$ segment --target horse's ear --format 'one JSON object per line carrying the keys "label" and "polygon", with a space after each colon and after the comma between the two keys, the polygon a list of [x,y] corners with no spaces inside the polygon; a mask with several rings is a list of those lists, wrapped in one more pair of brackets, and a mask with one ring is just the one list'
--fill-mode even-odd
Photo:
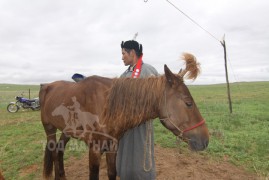
{"label": "horse's ear", "polygon": [[171,87],[172,86],[174,85],[176,81],[176,77],[167,66],[165,63],[164,68],[165,76],[167,80],[167,81]]}

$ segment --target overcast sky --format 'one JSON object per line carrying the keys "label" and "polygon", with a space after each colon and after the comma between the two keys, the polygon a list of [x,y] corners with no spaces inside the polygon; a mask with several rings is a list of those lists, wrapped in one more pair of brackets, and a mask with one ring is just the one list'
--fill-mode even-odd
{"label": "overcast sky", "polygon": [[164,63],[176,74],[183,65],[180,59],[182,52],[189,52],[195,55],[201,64],[202,73],[193,84],[208,84],[225,83],[224,54],[223,48],[218,40],[222,40],[224,33],[226,42],[228,59],[228,67],[230,82],[251,81],[269,81],[269,0],[170,0],[176,6],[214,36],[213,37],[196,25],[165,0],[150,0],[146,3],[142,0],[15,0],[0,0],[0,83],[25,84],[37,84],[59,80],[71,80],[71,76],[75,73],[80,73],[86,76],[95,75],[110,77],[118,77],[126,68],[122,62],[120,45],[122,40],[131,40],[137,31],[139,36],[135,39],[144,45],[144,62],[152,64],[162,75]]}

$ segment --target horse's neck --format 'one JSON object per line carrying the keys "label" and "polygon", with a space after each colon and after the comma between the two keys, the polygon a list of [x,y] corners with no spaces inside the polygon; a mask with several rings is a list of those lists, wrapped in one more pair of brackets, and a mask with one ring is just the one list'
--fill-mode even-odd
{"label": "horse's neck", "polygon": [[123,131],[119,133],[121,137],[126,131],[129,131],[127,130],[132,129],[139,126],[140,125],[144,123],[148,123],[148,122],[153,120],[157,118],[158,117],[157,113],[153,115],[152,115],[147,118],[142,119],[140,123],[135,123],[131,125],[133,126],[129,126],[128,129],[121,130]]}
{"label": "horse's neck", "polygon": [[116,120],[113,122],[109,122],[111,123],[106,124],[106,132],[108,132],[108,134],[118,139],[126,132],[130,129],[134,128],[146,122],[156,118],[159,117],[159,107],[158,109],[156,104],[156,107],[147,107],[150,108],[154,108],[157,110],[151,113],[153,114],[150,114],[144,113],[144,115],[140,117],[137,114],[137,119],[128,119],[124,121],[118,122]]}
{"label": "horse's neck", "polygon": [[[138,84],[128,84],[131,83],[126,81],[125,86],[129,87],[139,87],[132,90],[127,89],[123,90],[124,96],[129,98],[122,99],[122,94],[117,91],[113,92],[112,100],[109,106],[107,106],[106,113],[104,113],[105,117],[105,122],[108,127],[108,132],[113,135],[118,137],[128,130],[133,128],[151,119],[153,119],[159,116],[159,106],[163,96],[164,87],[164,83],[160,77],[153,79],[145,79],[133,82]],[[139,89],[142,82],[143,84],[143,90]],[[112,101],[119,101],[116,103]],[[148,81],[144,83],[143,81]],[[120,102],[121,104],[117,103]]]}

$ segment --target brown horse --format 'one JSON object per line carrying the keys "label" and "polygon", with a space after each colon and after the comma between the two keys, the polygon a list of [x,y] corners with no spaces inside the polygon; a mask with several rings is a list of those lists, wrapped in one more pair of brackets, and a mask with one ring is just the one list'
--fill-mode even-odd
{"label": "brown horse", "polygon": [[[190,79],[195,79],[199,73],[199,65],[193,55],[185,53],[182,58],[186,61],[186,68],[178,74],[173,74],[166,65],[164,66],[165,74],[159,77],[151,77],[142,79],[120,78],[111,79],[97,76],[91,76],[78,83],[59,81],[49,84],[43,85],[40,90],[41,114],[41,118],[47,137],[47,145],[45,150],[44,163],[44,169],[43,173],[46,178],[51,176],[54,164],[55,179],[60,179],[60,177],[65,177],[63,158],[64,149],[71,136],[82,140],[89,146],[89,163],[90,179],[98,179],[99,173],[100,157],[106,151],[107,169],[109,179],[116,179],[116,169],[115,165],[117,146],[117,142],[126,131],[137,126],[145,121],[159,117],[163,125],[177,136],[185,141],[189,144],[190,149],[196,151],[203,150],[207,147],[209,140],[208,130],[202,117],[187,87],[184,83],[183,78],[186,74]],[[78,117],[81,112],[87,112],[91,114],[87,120],[96,126],[77,126],[77,122],[84,120]],[[63,132],[57,144],[56,137],[56,132],[58,128]],[[63,106],[68,107],[59,112],[57,108]],[[76,129],[66,127],[73,123]],[[70,111],[66,110],[69,106],[75,109],[70,109]],[[76,101],[71,97],[76,97]]]}

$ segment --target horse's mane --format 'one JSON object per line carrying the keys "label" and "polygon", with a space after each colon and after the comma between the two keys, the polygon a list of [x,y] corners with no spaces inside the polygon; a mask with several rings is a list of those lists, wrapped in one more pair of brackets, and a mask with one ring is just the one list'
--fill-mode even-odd
{"label": "horse's mane", "polygon": [[[112,86],[108,92],[107,98],[102,116],[105,124],[114,124],[114,128],[120,124],[123,132],[140,124],[144,120],[150,119],[158,117],[158,112],[161,98],[163,97],[166,84],[166,79],[165,75],[161,75],[163,76],[156,77],[140,78],[136,79],[130,78],[114,78]],[[199,72],[199,64],[194,56],[185,52],[182,59],[186,61],[186,69],[180,74],[176,75],[180,84],[184,84],[183,79],[184,75],[188,72],[187,77],[189,79],[194,79],[198,76]]]}
{"label": "horse's mane", "polygon": [[153,118],[158,116],[156,113],[159,107],[159,101],[163,94],[165,86],[165,79],[164,75],[159,77],[153,77],[133,79],[131,78],[121,78],[115,79],[111,88],[108,93],[107,100],[104,108],[103,117],[106,124],[114,122],[116,126],[116,124],[123,123],[125,127],[124,126],[124,131],[139,124],[143,121],[142,120]]}

